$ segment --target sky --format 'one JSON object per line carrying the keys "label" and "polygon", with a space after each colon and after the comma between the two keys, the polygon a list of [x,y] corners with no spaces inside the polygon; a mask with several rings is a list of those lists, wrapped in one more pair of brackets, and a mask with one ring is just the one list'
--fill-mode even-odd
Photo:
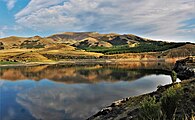
{"label": "sky", "polygon": [[11,36],[33,36],[37,35],[42,36],[48,36],[52,34],[64,32],[91,32],[110,33],[131,34],[135,34],[139,36],[159,40],[171,41],[180,42],[195,42],[195,0],[0,0],[0,38]]}

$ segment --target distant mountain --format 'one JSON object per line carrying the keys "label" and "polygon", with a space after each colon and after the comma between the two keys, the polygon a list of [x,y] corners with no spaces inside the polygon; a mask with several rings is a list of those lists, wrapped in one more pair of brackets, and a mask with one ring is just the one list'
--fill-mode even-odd
{"label": "distant mountain", "polygon": [[75,33],[71,32],[67,32],[65,33],[57,34],[47,37],[56,41],[61,42],[72,44],[74,44],[78,47],[86,46],[89,47],[101,47],[99,46],[105,47],[109,47],[117,45],[121,45],[130,44],[141,42],[147,42],[148,40],[144,38],[139,37],[131,34],[123,35],[113,33],[107,34],[102,34],[95,32],[77,32]]}
{"label": "distant mountain", "polygon": [[26,49],[30,48],[28,49],[33,48],[43,48],[47,46],[45,45],[50,45],[55,43],[53,42],[52,41],[47,39],[48,38],[43,38],[39,36],[30,37],[26,38],[28,37],[20,37],[13,36],[9,37],[0,39],[0,43],[1,42],[3,47],[5,48],[3,49],[21,48],[28,48]]}
{"label": "distant mountain", "polygon": [[110,47],[120,45],[128,45],[136,43],[152,41],[144,38],[143,38],[130,34],[125,35],[121,35],[113,33],[107,34],[100,34],[96,32],[66,32],[64,33],[56,34],[46,37],[43,38],[39,36],[29,37],[19,37],[13,36],[5,38],[0,39],[0,49],[5,48],[5,49],[18,48],[44,48],[53,44],[60,43],[69,45],[80,48],[87,47]]}

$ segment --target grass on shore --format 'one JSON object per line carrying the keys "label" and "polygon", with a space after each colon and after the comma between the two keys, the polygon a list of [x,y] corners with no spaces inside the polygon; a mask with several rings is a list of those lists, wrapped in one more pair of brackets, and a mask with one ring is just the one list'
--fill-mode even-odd
{"label": "grass on shore", "polygon": [[0,61],[0,65],[4,65],[13,64],[18,64],[19,62],[6,61],[2,61],[1,63]]}

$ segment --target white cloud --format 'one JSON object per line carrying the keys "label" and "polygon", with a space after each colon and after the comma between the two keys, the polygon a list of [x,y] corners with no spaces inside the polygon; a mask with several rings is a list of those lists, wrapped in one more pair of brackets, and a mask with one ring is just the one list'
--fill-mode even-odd
{"label": "white cloud", "polygon": [[193,18],[195,14],[195,9],[194,4],[192,0],[172,0],[170,1],[154,0],[105,0],[57,0],[53,1],[45,0],[32,0],[25,8],[15,15],[16,21],[19,24],[25,27],[31,28],[35,30],[44,31],[51,30],[55,32],[62,31],[88,31],[109,32],[130,33],[134,33],[141,34],[145,36],[154,36],[162,38],[171,38],[180,39],[181,32],[183,36],[187,36],[192,38],[195,35],[194,30],[190,30],[191,32],[184,34],[183,28],[185,25],[184,21],[188,20]]}
{"label": "white cloud", "polygon": [[19,17],[21,17],[26,16],[26,15],[35,13],[41,9],[46,9],[46,8],[54,6],[59,4],[67,0],[31,0],[29,3],[23,10],[16,14],[16,18]]}
{"label": "white cloud", "polygon": [[12,10],[14,8],[15,4],[17,1],[18,0],[4,0],[6,3],[8,10]]}

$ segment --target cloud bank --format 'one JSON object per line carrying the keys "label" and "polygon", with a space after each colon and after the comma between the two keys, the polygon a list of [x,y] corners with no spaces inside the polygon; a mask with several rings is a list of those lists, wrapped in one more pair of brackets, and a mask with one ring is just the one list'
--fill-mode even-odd
{"label": "cloud bank", "polygon": [[106,32],[129,33],[133,33],[146,36],[151,36],[155,38],[168,39],[179,39],[189,41],[189,40],[194,41],[195,35],[195,28],[194,24],[189,25],[184,21],[190,21],[195,19],[195,4],[193,0],[170,0],[172,1],[164,0],[165,1],[159,0],[107,0],[57,0],[53,1],[45,0],[31,0],[27,6],[22,10],[15,15],[16,22],[20,25],[34,30],[41,31],[50,31],[54,32],[67,31],[89,31]]}

